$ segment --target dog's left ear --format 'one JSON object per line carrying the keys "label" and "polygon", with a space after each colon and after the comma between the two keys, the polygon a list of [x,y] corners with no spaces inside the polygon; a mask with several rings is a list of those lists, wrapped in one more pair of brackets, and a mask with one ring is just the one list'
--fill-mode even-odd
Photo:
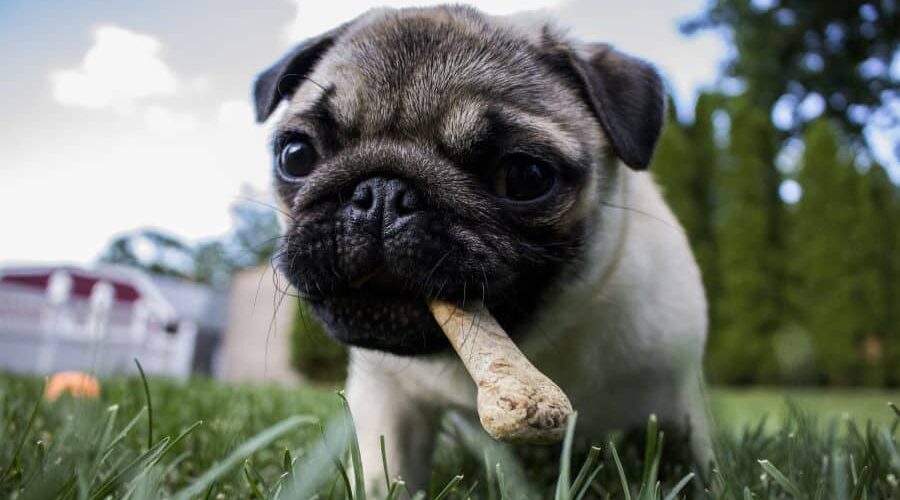
{"label": "dog's left ear", "polygon": [[325,53],[332,47],[339,36],[345,32],[349,22],[327,32],[304,41],[299,44],[274,64],[262,72],[257,78],[254,85],[254,99],[257,122],[264,122],[274,111],[282,100],[290,98]]}
{"label": "dog's left ear", "polygon": [[591,44],[579,53],[567,47],[559,52],[560,46],[556,44],[557,53],[554,66],[558,68],[562,61],[567,67],[568,72],[574,76],[582,94],[608,137],[615,152],[629,167],[639,170],[647,169],[651,161],[655,145],[660,135],[664,120],[665,110],[664,87],[659,75],[650,64],[617,51],[607,44]]}

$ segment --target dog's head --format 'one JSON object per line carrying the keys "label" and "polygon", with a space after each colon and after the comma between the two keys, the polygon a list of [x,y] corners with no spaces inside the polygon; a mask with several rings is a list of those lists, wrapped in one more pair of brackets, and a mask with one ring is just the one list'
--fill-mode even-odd
{"label": "dog's head", "polygon": [[664,107],[661,82],[651,66],[599,44],[575,48],[548,26],[524,29],[464,7],[374,11],[301,44],[260,75],[254,90],[258,120],[265,121],[282,101],[289,101],[273,130],[273,153],[277,190],[290,216],[279,260],[281,270],[338,339],[350,344],[408,355],[438,351],[449,345],[426,307],[427,298],[440,297],[452,301],[483,300],[504,328],[513,335],[529,323],[545,292],[564,272],[576,272],[594,224],[595,206],[618,159],[637,170],[647,167],[661,127]]}

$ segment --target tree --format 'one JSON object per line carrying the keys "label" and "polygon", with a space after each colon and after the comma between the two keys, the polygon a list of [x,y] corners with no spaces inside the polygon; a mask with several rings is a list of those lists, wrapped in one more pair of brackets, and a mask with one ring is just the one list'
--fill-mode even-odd
{"label": "tree", "polygon": [[877,245],[866,253],[873,254],[873,273],[880,289],[875,298],[879,304],[872,309],[873,321],[872,329],[877,343],[868,342],[869,354],[884,354],[879,360],[884,371],[883,381],[893,385],[900,384],[900,191],[890,180],[884,168],[877,164],[870,167],[864,178],[861,198],[868,200],[869,209],[865,212],[870,244]]}
{"label": "tree", "polygon": [[870,168],[866,175],[859,175],[852,164],[846,166],[850,171],[848,175],[854,178],[856,186],[856,205],[848,209],[852,215],[855,211],[856,219],[849,227],[847,245],[852,251],[848,254],[847,279],[853,284],[854,303],[852,313],[852,328],[860,338],[859,354],[862,367],[860,382],[869,385],[882,386],[886,381],[886,369],[884,357],[886,334],[890,326],[887,321],[889,310],[887,294],[890,284],[883,273],[891,271],[886,265],[888,241],[896,229],[884,225],[883,200],[878,199],[876,189],[878,167]]}
{"label": "tree", "polygon": [[689,236],[698,216],[695,200],[691,198],[690,186],[693,173],[693,167],[691,163],[690,144],[683,126],[678,121],[674,105],[670,99],[668,107],[668,118],[662,132],[655,151],[651,170],[662,189],[666,200],[676,215]]}
{"label": "tree", "polygon": [[798,179],[804,191],[795,211],[790,254],[795,282],[792,297],[799,318],[813,340],[817,366],[825,380],[834,384],[881,384],[885,381],[884,362],[884,346],[888,307],[886,294],[888,282],[883,275],[888,259],[885,236],[896,231],[884,225],[879,201],[874,194],[878,180],[876,171],[861,177],[848,156],[842,153],[841,140],[835,125],[826,120],[818,120],[810,125],[805,137],[805,149]]}
{"label": "tree", "polygon": [[225,240],[225,246],[236,266],[240,268],[268,264],[277,251],[280,240],[281,229],[275,210],[267,205],[249,199],[233,204],[232,211],[235,223],[233,233]]}
{"label": "tree", "polygon": [[206,241],[193,245],[183,242],[177,237],[152,229],[142,229],[115,238],[101,255],[100,262],[140,268],[150,273],[178,277],[216,286],[225,286],[234,272],[241,269],[269,264],[276,253],[279,244],[280,226],[273,208],[246,199],[233,205],[234,228],[231,233],[223,237]]}
{"label": "tree", "polygon": [[695,173],[691,185],[691,192],[696,204],[699,217],[688,231],[693,243],[693,247],[702,272],[707,295],[711,297],[709,314],[711,329],[715,329],[717,324],[717,300],[719,285],[719,275],[717,267],[717,247],[715,231],[715,220],[717,212],[717,194],[715,189],[717,182],[717,176],[721,166],[722,155],[716,143],[713,121],[715,112],[722,107],[722,95],[705,93],[699,96],[695,107],[694,122],[685,129],[690,143],[691,161]]}
{"label": "tree", "polygon": [[808,117],[802,115],[796,105],[810,95],[818,95],[824,100],[824,116],[839,121],[857,143],[862,144],[861,129],[871,112],[879,108],[887,126],[896,125],[900,119],[897,108],[886,105],[897,96],[898,75],[890,71],[892,61],[897,54],[900,37],[900,18],[897,2],[848,0],[836,1],[802,0],[712,0],[701,15],[683,24],[682,30],[690,34],[703,29],[718,28],[728,35],[735,48],[725,70],[727,76],[738,78],[746,84],[746,94],[755,105],[769,111],[784,96],[789,96],[785,102],[793,102],[793,125],[789,133],[799,133]]}
{"label": "tree", "polygon": [[710,339],[709,363],[712,377],[717,381],[732,383],[771,382],[777,378],[778,371],[772,349],[772,337],[780,325],[782,305],[781,285],[782,273],[780,258],[782,208],[777,192],[778,180],[773,164],[776,148],[776,139],[766,113],[745,100],[737,100],[732,111],[730,140],[725,161],[718,178],[721,200],[716,229],[718,245],[718,268],[720,273],[719,326]]}
{"label": "tree", "polygon": [[238,268],[229,257],[225,244],[221,241],[213,240],[214,241],[204,242],[197,245],[193,253],[194,262],[192,278],[196,281],[202,283],[210,284],[214,286],[225,286],[230,281],[232,273]]}
{"label": "tree", "polygon": [[143,229],[116,237],[101,254],[98,260],[103,263],[121,265],[141,268],[153,274],[186,278],[192,276],[193,251],[188,245],[176,237],[154,229]]}
{"label": "tree", "polygon": [[662,189],[667,201],[685,230],[702,273],[710,304],[710,317],[714,317],[717,278],[715,258],[715,238],[713,223],[715,211],[714,203],[714,183],[720,155],[714,141],[712,125],[712,116],[720,100],[716,95],[703,94],[698,98],[694,122],[686,126],[679,123],[674,103],[669,103],[669,116],[658,143],[651,170]]}

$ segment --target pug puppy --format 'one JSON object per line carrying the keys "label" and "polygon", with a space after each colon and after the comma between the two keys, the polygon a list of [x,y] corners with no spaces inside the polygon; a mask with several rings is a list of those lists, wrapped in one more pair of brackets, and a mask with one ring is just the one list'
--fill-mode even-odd
{"label": "pug puppy", "polygon": [[599,437],[606,431],[644,425],[651,412],[678,429],[690,429],[695,454],[703,461],[711,457],[703,401],[701,363],[707,326],[705,298],[700,275],[685,235],[647,170],[664,118],[664,89],[652,66],[603,44],[580,44],[549,23],[494,17],[464,6],[372,11],[299,45],[259,76],[254,91],[258,121],[265,121],[284,103],[272,130],[275,182],[288,216],[278,267],[336,338],[352,347],[347,393],[358,431],[365,474],[371,486],[384,483],[378,437],[384,435],[389,472],[401,476],[413,490],[427,487],[437,418],[444,407],[475,408],[475,387],[425,304],[432,297],[455,302],[482,301],[531,361],[565,391],[579,412],[579,434]]}

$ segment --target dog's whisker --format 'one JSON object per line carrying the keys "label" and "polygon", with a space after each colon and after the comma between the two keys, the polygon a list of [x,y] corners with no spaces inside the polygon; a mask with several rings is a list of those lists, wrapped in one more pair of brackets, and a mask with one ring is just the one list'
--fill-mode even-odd
{"label": "dog's whisker", "polygon": [[604,201],[600,203],[606,207],[629,211],[655,220],[661,223],[667,227],[680,233],[684,233],[683,228],[677,225],[675,225],[660,217],[645,211],[627,206],[614,204],[609,202]]}
{"label": "dog's whisker", "polygon": [[286,217],[293,222],[297,222],[294,216],[278,207],[267,203],[257,199],[245,196],[240,195],[235,198],[245,201],[258,204],[259,205],[270,209]]}

